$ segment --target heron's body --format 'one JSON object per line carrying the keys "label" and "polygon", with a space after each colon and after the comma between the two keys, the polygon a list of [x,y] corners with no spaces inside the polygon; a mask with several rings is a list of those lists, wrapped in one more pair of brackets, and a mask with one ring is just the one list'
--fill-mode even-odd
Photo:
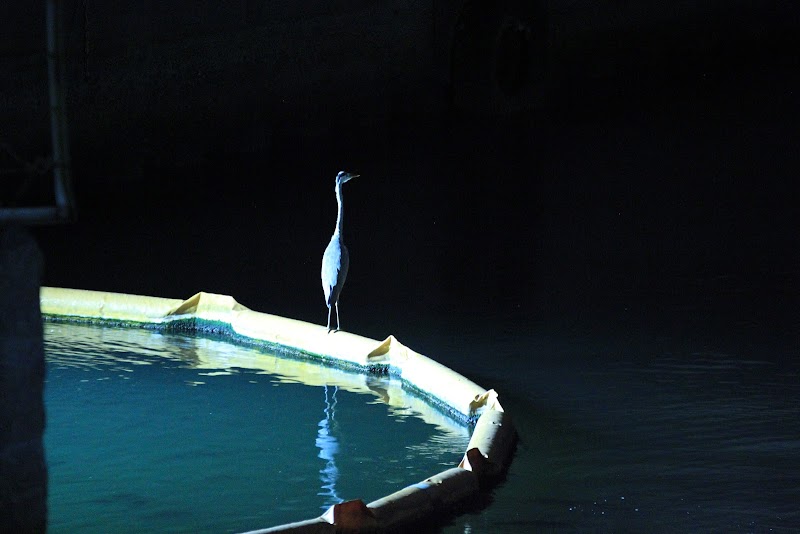
{"label": "heron's body", "polygon": [[336,177],[335,190],[338,206],[338,213],[336,227],[329,243],[324,252],[321,270],[321,281],[328,311],[328,332],[331,331],[330,323],[331,313],[331,308],[335,306],[337,323],[336,330],[338,331],[340,326],[338,308],[339,297],[345,282],[349,267],[349,254],[343,240],[343,211],[342,184],[354,177],[358,176],[343,172],[339,172]]}
{"label": "heron's body", "polygon": [[349,255],[347,247],[342,241],[339,233],[333,235],[329,243],[324,252],[322,264],[322,274],[323,288],[326,303],[329,308],[338,302],[340,292],[345,282],[349,266]]}

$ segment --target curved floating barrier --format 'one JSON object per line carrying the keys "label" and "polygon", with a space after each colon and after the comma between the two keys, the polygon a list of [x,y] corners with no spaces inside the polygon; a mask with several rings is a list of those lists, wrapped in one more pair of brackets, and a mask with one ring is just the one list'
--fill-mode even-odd
{"label": "curved floating barrier", "polygon": [[511,462],[517,436],[509,416],[503,411],[495,391],[482,388],[456,372],[401,344],[393,335],[379,341],[341,331],[329,335],[326,327],[250,310],[229,296],[200,292],[185,300],[61,288],[42,287],[40,294],[41,311],[45,320],[62,320],[179,331],[209,332],[228,336],[234,342],[265,347],[279,354],[363,373],[387,375],[401,379],[405,387],[451,417],[465,424],[475,424],[469,444],[459,465],[367,504],[360,500],[347,501],[333,506],[318,518],[252,531],[248,534],[278,532],[309,533],[346,532],[379,532],[405,530],[411,525],[435,522],[451,515],[484,488],[490,487],[502,477]]}

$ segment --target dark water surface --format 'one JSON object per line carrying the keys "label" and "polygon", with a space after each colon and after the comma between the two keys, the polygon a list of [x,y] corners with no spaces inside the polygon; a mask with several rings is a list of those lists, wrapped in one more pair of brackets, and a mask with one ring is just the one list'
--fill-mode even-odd
{"label": "dark water surface", "polygon": [[[294,378],[257,369],[258,352],[209,339],[162,335],[156,332],[47,323],[45,329],[47,360],[46,398],[48,421],[45,441],[49,468],[49,532],[229,532],[250,530],[313,517],[339,501],[361,497],[368,502],[456,465],[467,446],[468,430],[455,425],[434,427],[408,407],[387,405],[374,395],[353,392],[358,376],[332,372],[323,387],[308,387]],[[254,368],[241,368],[249,361]]]}
{"label": "dark water surface", "polygon": [[[759,323],[751,306],[749,322],[738,321],[732,301],[728,309],[680,309],[656,313],[644,306],[609,306],[604,318],[597,312],[589,323],[529,325],[516,331],[477,332],[463,343],[433,339],[443,360],[460,360],[459,350],[477,350],[493,356],[495,363],[472,359],[468,364],[480,383],[499,389],[503,405],[512,414],[522,439],[505,484],[494,492],[492,503],[485,510],[461,517],[444,531],[448,532],[796,532],[800,525],[800,364],[794,331],[775,331],[775,323]],[[721,328],[720,316],[740,325],[740,329]],[[778,300],[765,307],[782,306]]]}

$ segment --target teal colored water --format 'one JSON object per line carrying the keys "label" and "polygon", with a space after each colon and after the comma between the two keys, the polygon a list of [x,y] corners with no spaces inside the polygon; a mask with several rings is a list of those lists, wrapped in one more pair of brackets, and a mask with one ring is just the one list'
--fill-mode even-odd
{"label": "teal colored water", "polygon": [[[47,428],[45,438],[49,470],[49,532],[237,532],[315,517],[336,501],[360,498],[368,502],[457,464],[467,445],[468,430],[433,413],[416,411],[415,399],[398,397],[397,384],[277,358],[262,352],[213,339],[161,334],[153,331],[49,323],[45,324]],[[314,387],[299,382],[303,372],[312,383],[327,382]]]}

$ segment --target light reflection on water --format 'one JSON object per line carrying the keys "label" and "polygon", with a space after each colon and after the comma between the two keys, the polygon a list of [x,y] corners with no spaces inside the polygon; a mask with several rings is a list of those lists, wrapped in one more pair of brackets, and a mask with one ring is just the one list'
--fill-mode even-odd
{"label": "light reflection on water", "polygon": [[333,386],[330,394],[327,384],[324,388],[325,394],[325,418],[320,421],[316,446],[320,449],[319,457],[326,461],[325,465],[320,471],[322,486],[318,495],[325,497],[321,509],[326,510],[331,506],[344,500],[337,494],[336,485],[339,476],[339,472],[335,458],[339,451],[338,438],[334,435],[338,429],[335,416],[337,400],[338,386]]}
{"label": "light reflection on water", "polygon": [[[239,347],[214,339],[161,334],[152,331],[47,323],[44,330],[47,361],[46,397],[48,421],[45,438],[50,477],[49,524],[50,532],[167,531],[218,532],[249,530],[312,517],[340,500],[358,498],[370,501],[457,464],[467,445],[469,430],[430,409],[414,397],[404,395],[399,383],[281,359],[254,349]],[[317,387],[302,385],[306,379]]]}

